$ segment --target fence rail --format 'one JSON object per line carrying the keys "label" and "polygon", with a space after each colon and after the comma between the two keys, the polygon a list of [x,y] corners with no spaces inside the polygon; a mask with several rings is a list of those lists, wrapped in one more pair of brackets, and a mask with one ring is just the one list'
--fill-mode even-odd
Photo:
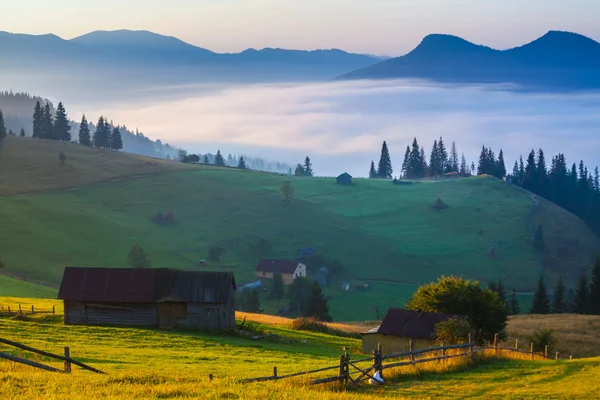
{"label": "fence rail", "polygon": [[34,305],[31,305],[31,307],[26,306],[24,307],[20,304],[18,304],[18,307],[14,307],[8,306],[0,305],[0,314],[15,315],[23,315],[46,314],[51,314],[56,315],[56,308],[53,304],[52,310],[46,310],[36,309]]}
{"label": "fence rail", "polygon": [[14,356],[0,351],[0,358],[1,358],[33,367],[53,372],[58,372],[71,373],[71,365],[73,364],[87,370],[100,374],[106,374],[101,371],[71,358],[70,353],[70,347],[64,347],[64,356],[55,354],[41,350],[16,342],[6,339],[0,338],[0,343],[34,353],[47,357],[63,361],[64,363],[64,370],[60,370],[56,368],[39,363],[20,357]]}
{"label": "fence rail", "polygon": [[[350,356],[347,351],[340,355],[339,364],[318,369],[283,375],[278,375],[276,366],[272,376],[242,379],[244,383],[267,381],[271,381],[302,376],[307,376],[331,370],[338,370],[337,375],[309,380],[308,384],[321,384],[335,382],[354,385],[370,379],[374,379],[376,372],[382,378],[383,371],[387,369],[430,362],[446,360],[459,357],[472,358],[478,353],[493,350],[496,356],[500,356],[504,352],[518,353],[528,355],[531,359],[558,360],[560,355],[556,352],[554,358],[549,357],[549,347],[545,346],[544,353],[536,353],[532,343],[529,351],[520,350],[518,339],[514,347],[500,346],[498,340],[498,335],[495,335],[493,345],[477,347],[470,337],[467,343],[456,345],[442,346],[414,351],[413,340],[409,340],[410,351],[394,354],[383,355],[383,351],[381,345],[374,351],[372,356],[355,360],[351,360]],[[371,362],[369,366],[362,367],[356,364]],[[457,353],[448,353],[448,350],[465,350]],[[416,358],[416,357],[434,353],[431,357]],[[407,358],[406,360],[390,362],[394,360]]]}

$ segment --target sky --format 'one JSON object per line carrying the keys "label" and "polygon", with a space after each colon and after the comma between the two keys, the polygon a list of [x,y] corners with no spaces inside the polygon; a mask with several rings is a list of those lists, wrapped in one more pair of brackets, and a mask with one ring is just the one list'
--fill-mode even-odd
{"label": "sky", "polygon": [[49,32],[68,39],[96,30],[113,30],[122,29],[147,30],[179,38],[195,45],[219,52],[235,52],[250,48],[276,47],[298,49],[339,48],[352,52],[394,56],[402,55],[414,48],[426,34],[444,33],[457,35],[474,42],[501,49],[517,46],[537,38],[549,30],[572,30],[600,41],[600,1],[595,0],[148,0],[1,0],[0,30],[18,33],[43,34]]}

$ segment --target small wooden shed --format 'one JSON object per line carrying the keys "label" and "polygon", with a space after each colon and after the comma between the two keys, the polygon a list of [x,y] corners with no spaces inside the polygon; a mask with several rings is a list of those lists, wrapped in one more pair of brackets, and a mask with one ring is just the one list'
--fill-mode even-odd
{"label": "small wooden shed", "polygon": [[210,331],[221,331],[233,329],[235,325],[234,294],[237,287],[233,274],[228,272],[206,272],[165,269],[98,268],[76,267],[66,267],[57,298],[64,301],[64,324],[155,327],[169,329],[184,327]]}
{"label": "small wooden shed", "polygon": [[378,348],[378,344],[382,345],[383,354],[392,354],[410,351],[409,341],[413,339],[413,349],[417,350],[435,347],[434,336],[434,330],[436,324],[451,318],[467,318],[463,316],[392,308],[393,309],[389,309],[380,326],[372,329],[362,334],[362,350],[364,354],[370,354]]}
{"label": "small wooden shed", "polygon": [[339,175],[336,179],[337,184],[347,185],[351,185],[352,183],[352,176],[349,174],[345,172],[343,174]]}

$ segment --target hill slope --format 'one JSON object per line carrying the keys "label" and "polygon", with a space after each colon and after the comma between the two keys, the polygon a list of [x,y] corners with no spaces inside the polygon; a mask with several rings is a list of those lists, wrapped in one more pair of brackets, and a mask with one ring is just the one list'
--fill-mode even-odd
{"label": "hill slope", "polygon": [[600,87],[600,43],[575,33],[551,31],[539,39],[518,48],[502,51],[476,45],[454,36],[436,34],[425,37],[418,47],[404,56],[392,59],[342,75],[338,80],[357,79],[376,79],[415,78],[446,82],[493,83],[510,83],[534,87],[561,89],[588,89]]}
{"label": "hill slope", "polygon": [[[336,320],[362,320],[374,318],[376,305],[382,309],[403,304],[418,284],[428,282],[443,274],[454,274],[483,280],[501,278],[509,288],[532,292],[540,272],[552,279],[560,273],[572,284],[583,267],[588,267],[600,245],[598,238],[569,213],[547,214],[562,222],[544,226],[545,236],[567,240],[572,251],[554,255],[558,260],[541,268],[538,255],[533,248],[527,218],[534,205],[530,195],[517,188],[492,178],[420,182],[407,186],[397,186],[388,181],[358,179],[353,186],[343,187],[328,178],[291,178],[296,196],[290,205],[281,204],[280,186],[290,178],[264,173],[198,165],[190,171],[157,174],[84,187],[77,190],[0,197],[0,225],[9,229],[0,230],[0,254],[8,272],[34,280],[59,284],[65,265],[125,267],[127,251],[137,242],[149,252],[153,266],[191,269],[232,270],[240,284],[255,278],[254,268],[260,257],[294,258],[299,247],[312,246],[330,260],[338,260],[346,269],[326,291],[331,296],[330,307]],[[87,149],[98,156],[81,158],[65,175],[54,159],[57,149],[37,158],[36,172],[20,173],[28,161],[15,159],[11,169],[1,168],[2,194],[74,186],[113,177],[133,175],[132,165],[144,168],[148,159]],[[175,212],[177,222],[172,225],[157,225],[152,220],[156,212]],[[227,254],[219,261],[208,260],[211,247],[223,247]],[[190,167],[166,162],[152,167],[156,172]],[[258,254],[255,246],[260,237],[268,240],[273,250]],[[433,204],[439,195],[449,207],[435,212]],[[354,288],[349,292],[341,292],[341,281],[350,281]],[[367,281],[373,283],[370,289],[356,290],[353,286]],[[119,157],[121,164],[107,163],[105,157]],[[55,170],[48,181],[37,176]],[[275,312],[275,303],[265,302],[268,311]],[[24,140],[18,144],[36,146],[36,141]],[[565,225],[573,226],[567,233],[562,229]],[[488,255],[495,245],[495,257]]]}

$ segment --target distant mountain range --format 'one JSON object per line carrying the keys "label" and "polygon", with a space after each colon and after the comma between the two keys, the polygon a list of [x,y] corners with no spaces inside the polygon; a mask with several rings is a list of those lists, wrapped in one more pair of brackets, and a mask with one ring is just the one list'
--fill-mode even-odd
{"label": "distant mountain range", "polygon": [[404,56],[391,59],[341,75],[336,80],[373,79],[392,79],[407,78],[459,83],[509,83],[531,87],[558,89],[600,89],[600,43],[581,35],[568,32],[551,31],[538,39],[520,47],[502,51],[475,44],[455,36],[436,34],[425,37],[418,47]]}
{"label": "distant mountain range", "polygon": [[[108,70],[112,74],[123,74],[125,69],[133,69],[137,72],[127,76],[133,79],[144,79],[154,76],[162,80],[179,81],[208,81],[223,80],[246,81],[264,81],[329,79],[345,72],[374,64],[386,58],[349,53],[337,49],[306,51],[266,48],[261,50],[249,49],[239,53],[221,54],[186,43],[176,38],[145,31],[120,30],[116,31],[97,31],[67,41],[54,35],[29,35],[0,32],[0,71],[14,67],[30,70],[42,69],[55,70],[64,68],[75,69],[82,67],[84,72],[91,74]],[[172,73],[168,76],[162,73],[168,67]]]}

